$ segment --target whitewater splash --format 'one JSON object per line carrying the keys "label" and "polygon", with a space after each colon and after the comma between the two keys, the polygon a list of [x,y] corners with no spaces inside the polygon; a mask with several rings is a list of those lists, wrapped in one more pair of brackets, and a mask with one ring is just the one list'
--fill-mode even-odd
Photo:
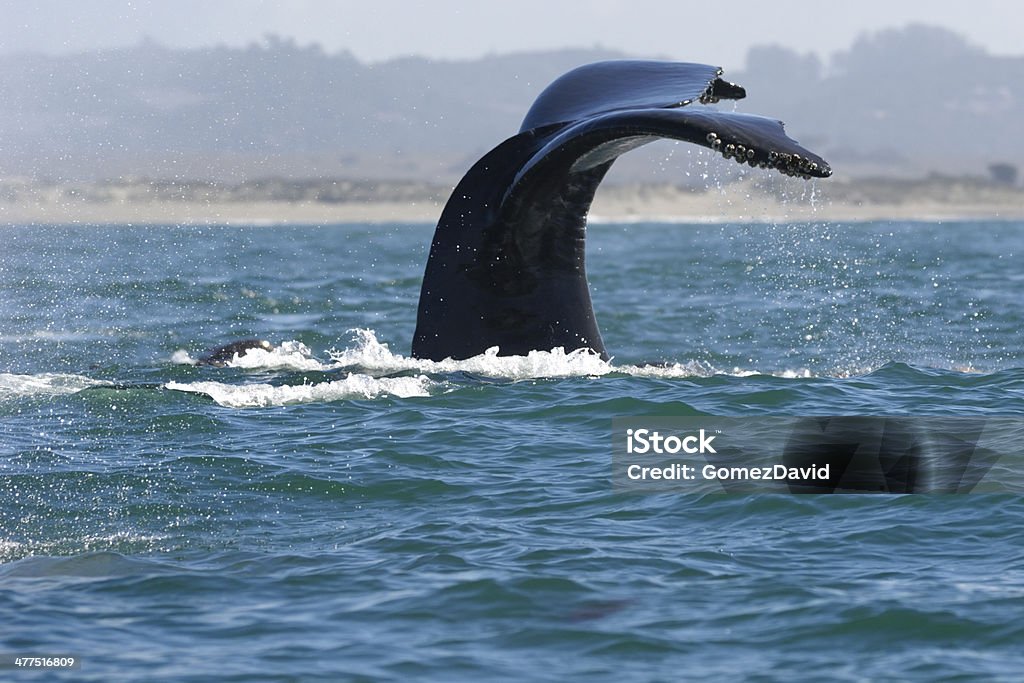
{"label": "whitewater splash", "polygon": [[[326,365],[315,358],[308,346],[297,341],[287,341],[270,350],[259,348],[251,348],[241,354],[237,353],[223,365],[230,367],[257,370],[269,370],[318,371],[331,369],[330,365]],[[173,364],[190,365],[199,365],[199,360],[191,355],[187,350],[179,349],[173,353],[170,360]]]}
{"label": "whitewater splash", "polygon": [[[495,379],[515,380],[569,377],[593,377],[616,373],[636,376],[676,378],[700,376],[704,377],[724,373],[706,364],[694,362],[659,365],[615,365],[587,349],[580,349],[567,353],[561,348],[545,351],[532,351],[524,356],[500,356],[498,347],[491,348],[479,355],[463,360],[433,361],[408,357],[392,352],[387,344],[378,340],[373,329],[356,329],[349,332],[353,335],[353,344],[345,349],[328,351],[329,361],[318,360],[307,346],[297,341],[287,341],[270,350],[254,348],[226,362],[226,367],[252,370],[275,371],[335,371],[343,369],[353,369],[374,375],[414,372],[445,375],[462,372]],[[184,350],[179,350],[170,358],[173,363],[196,364],[195,359]],[[728,374],[740,374],[744,372],[737,369]]]}
{"label": "whitewater splash", "polygon": [[354,373],[341,380],[296,385],[246,384],[236,385],[213,381],[206,381],[187,383],[171,382],[165,385],[166,389],[207,395],[220,405],[227,407],[266,407],[306,403],[328,402],[346,399],[371,399],[387,396],[402,398],[431,395],[431,388],[441,386],[424,376],[391,378],[378,378]]}
{"label": "whitewater splash", "polygon": [[[267,383],[233,384],[218,381],[170,382],[164,386],[168,389],[207,395],[219,404],[228,407],[261,407],[351,399],[371,399],[390,396],[398,398],[422,397],[454,390],[449,381],[429,377],[465,373],[481,377],[510,381],[570,377],[596,377],[617,373],[645,377],[680,377],[709,376],[716,373],[714,369],[698,363],[674,364],[659,366],[616,366],[589,350],[581,349],[566,353],[561,347],[550,351],[533,351],[524,356],[500,356],[496,347],[469,359],[435,361],[416,359],[392,352],[386,343],[380,341],[372,329],[352,329],[353,343],[343,350],[330,349],[327,360],[318,359],[307,346],[297,341],[287,341],[270,350],[254,348],[229,360],[225,367],[255,371],[336,372],[348,370],[349,374],[344,379],[291,385],[274,385]],[[175,363],[195,364],[195,360],[184,350],[175,353],[170,360]],[[401,373],[418,373],[412,376],[389,377]]]}
{"label": "whitewater splash", "polygon": [[[326,359],[318,358],[309,347],[299,341],[285,341],[271,350],[251,349],[227,362],[225,367],[254,372],[348,373],[344,378],[313,382],[304,377],[301,384],[235,383],[213,380],[168,382],[160,387],[168,390],[205,395],[224,407],[247,408],[363,399],[424,397],[455,390],[451,375],[460,374],[505,381],[578,377],[599,377],[616,374],[652,378],[690,378],[717,375],[746,376],[763,374],[739,369],[724,371],[696,361],[658,365],[616,365],[585,348],[566,353],[561,347],[546,351],[534,351],[522,356],[500,356],[497,346],[469,359],[433,361],[412,358],[395,353],[369,329],[352,330],[353,342],[345,349],[328,351]],[[115,383],[72,374],[47,373],[35,375],[0,374],[0,400],[37,396],[65,395],[96,387],[119,387]],[[172,364],[195,365],[196,361],[186,350],[178,350],[169,358]],[[777,373],[784,377],[810,377],[806,371]]]}
{"label": "whitewater splash", "polygon": [[389,373],[403,371],[416,371],[431,374],[446,374],[464,372],[491,378],[513,380],[570,377],[594,377],[618,373],[644,377],[678,378],[699,376],[704,378],[721,372],[708,365],[697,362],[675,363],[660,365],[614,365],[612,361],[602,360],[599,355],[587,349],[578,349],[567,353],[561,347],[548,351],[532,351],[524,356],[499,356],[499,347],[493,347],[481,354],[464,360],[431,361],[407,357],[391,352],[388,345],[380,342],[372,330],[353,330],[355,344],[352,348],[329,352],[335,367],[358,367],[371,372]]}
{"label": "whitewater splash", "polygon": [[0,373],[0,400],[39,396],[52,396],[73,394],[90,387],[111,385],[111,383],[78,375],[59,373],[45,373],[32,375]]}

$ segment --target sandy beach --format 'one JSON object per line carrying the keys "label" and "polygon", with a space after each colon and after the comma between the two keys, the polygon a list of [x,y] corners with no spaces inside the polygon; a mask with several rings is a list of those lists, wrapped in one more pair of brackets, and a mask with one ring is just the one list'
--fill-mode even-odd
{"label": "sandy beach", "polygon": [[[685,222],[717,222],[824,221],[1010,219],[1024,219],[1024,189],[948,180],[905,183],[881,181],[846,183],[819,182],[786,196],[764,190],[753,180],[702,191],[663,185],[601,187],[590,212],[591,222],[658,220]],[[151,224],[155,225],[200,224],[323,224],[353,222],[390,223],[435,223],[448,197],[448,188],[431,188],[420,192],[418,197],[397,201],[362,197],[348,201],[305,199],[224,198],[223,193],[209,192],[204,196],[151,196],[137,192],[86,192],[61,186],[21,187],[19,192],[7,191],[0,201],[0,224]]]}

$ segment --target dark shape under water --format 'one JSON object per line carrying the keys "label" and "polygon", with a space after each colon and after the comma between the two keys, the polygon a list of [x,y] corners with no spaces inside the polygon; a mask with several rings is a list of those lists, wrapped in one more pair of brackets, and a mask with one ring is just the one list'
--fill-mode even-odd
{"label": "dark shape under water", "polygon": [[223,366],[232,360],[236,355],[243,356],[251,349],[273,350],[273,345],[266,340],[254,339],[246,339],[233,342],[210,349],[198,359],[197,365]]}
{"label": "dark shape under water", "polygon": [[413,357],[436,360],[469,358],[497,345],[501,355],[522,355],[534,350],[588,348],[608,358],[593,312],[585,270],[585,233],[587,213],[597,188],[617,156],[662,137],[706,146],[738,162],[805,177],[829,177],[830,165],[786,136],[780,120],[689,105],[744,98],[745,89],[720,79],[721,69],[708,65],[643,61],[612,61],[586,65],[561,76],[540,95],[528,113],[518,134],[498,145],[471,168],[453,192],[437,225],[424,277],[412,347]]}
{"label": "dark shape under water", "polygon": [[932,418],[859,416],[798,418],[782,454],[782,464],[790,468],[830,466],[830,477],[826,480],[789,481],[790,491],[797,493],[870,492],[887,493],[931,492],[936,493],[969,493],[988,473],[1001,454],[978,444],[984,431],[988,430],[989,440],[999,433],[1000,421],[977,416]]}

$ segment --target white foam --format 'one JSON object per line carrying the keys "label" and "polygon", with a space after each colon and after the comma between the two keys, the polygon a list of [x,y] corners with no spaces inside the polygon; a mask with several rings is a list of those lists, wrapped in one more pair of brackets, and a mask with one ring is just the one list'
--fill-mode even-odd
{"label": "white foam", "polygon": [[45,373],[31,375],[0,373],[0,400],[22,397],[39,396],[51,396],[73,394],[89,387],[107,385],[112,383],[78,375],[57,373]]}
{"label": "white foam", "polygon": [[602,375],[612,371],[611,366],[592,351],[582,349],[566,353],[561,347],[550,351],[533,351],[525,356],[499,356],[499,347],[493,347],[478,356],[463,360],[448,359],[440,361],[416,359],[392,353],[386,344],[379,342],[372,330],[359,329],[351,331],[355,334],[355,346],[341,351],[331,351],[330,355],[337,367],[357,366],[369,371],[387,373],[403,371],[415,371],[437,374],[447,374],[457,372],[467,372],[495,378],[518,379],[570,376],[589,376]]}
{"label": "white foam", "polygon": [[[356,329],[349,331],[354,335],[353,346],[340,351],[334,349],[328,352],[336,367],[357,367],[372,373],[417,372],[432,374],[447,374],[457,372],[465,372],[493,378],[517,380],[537,378],[576,377],[595,377],[614,374],[653,378],[688,378],[724,375],[738,377],[771,376],[789,379],[804,379],[818,376],[807,368],[785,369],[774,371],[753,370],[736,367],[729,369],[717,368],[706,362],[694,360],[661,364],[615,364],[614,360],[605,361],[589,350],[581,349],[566,353],[562,347],[548,351],[533,351],[525,356],[499,356],[500,348],[494,347],[477,356],[463,360],[430,361],[412,358],[393,353],[386,344],[379,341],[372,329]],[[860,374],[865,374],[871,370],[866,369]],[[844,377],[850,374],[837,374]]]}
{"label": "white foam", "polygon": [[297,341],[287,341],[270,350],[255,348],[249,349],[243,354],[235,354],[232,359],[225,364],[229,367],[258,370],[322,371],[332,369],[332,364],[325,364],[313,357],[312,351],[305,345]]}
{"label": "white foam", "polygon": [[167,389],[208,395],[218,404],[228,407],[264,407],[304,403],[325,402],[347,399],[370,399],[386,396],[405,398],[430,395],[430,390],[441,385],[422,375],[414,377],[378,378],[363,374],[352,373],[342,380],[297,385],[243,384],[237,385],[211,381],[185,383],[171,382],[165,385]]}
{"label": "white foam", "polygon": [[717,370],[708,364],[697,361],[691,361],[684,363],[673,363],[662,365],[627,365],[614,367],[615,371],[637,377],[674,378],[707,377],[717,374],[731,374]]}
{"label": "white foam", "polygon": [[172,353],[170,360],[171,363],[179,365],[197,365],[197,360],[190,355],[189,352],[183,349],[178,349]]}
{"label": "white foam", "polygon": [[615,365],[589,350],[579,349],[567,353],[561,347],[548,351],[531,351],[525,356],[501,356],[499,347],[492,347],[482,354],[463,360],[446,359],[441,361],[415,359],[392,353],[386,344],[379,341],[371,329],[352,330],[355,336],[355,346],[341,351],[330,350],[330,355],[338,367],[359,367],[371,372],[389,373],[403,371],[414,371],[436,374],[466,372],[488,377],[516,380],[540,378],[569,377],[591,377],[619,373],[642,377],[680,377],[709,376],[719,372],[710,366],[695,361],[662,365]]}
{"label": "white foam", "polygon": [[[548,351],[532,351],[524,356],[501,356],[499,347],[492,347],[483,353],[468,359],[435,361],[412,358],[392,352],[387,344],[378,340],[374,331],[367,329],[353,329],[353,343],[345,349],[328,351],[330,362],[318,360],[307,346],[297,341],[285,341],[271,351],[255,348],[234,357],[226,366],[251,370],[326,371],[349,368],[372,374],[390,374],[402,372],[414,372],[428,374],[447,374],[464,372],[491,378],[515,380],[566,377],[594,377],[617,373],[640,377],[675,378],[706,377],[718,374],[741,376],[766,374],[737,368],[727,372],[700,361],[677,362],[660,365],[617,365],[586,349],[567,352],[561,347]],[[196,360],[182,349],[172,354],[171,361],[180,364],[195,364]],[[773,374],[785,377],[810,377],[806,370],[788,370]]]}
{"label": "white foam", "polygon": [[[338,367],[333,364],[326,364],[315,358],[310,348],[298,341],[285,341],[271,350],[256,348],[249,349],[241,354],[236,353],[224,366],[252,370],[326,371]],[[170,356],[170,362],[179,365],[195,365],[199,362],[187,350],[178,349]]]}

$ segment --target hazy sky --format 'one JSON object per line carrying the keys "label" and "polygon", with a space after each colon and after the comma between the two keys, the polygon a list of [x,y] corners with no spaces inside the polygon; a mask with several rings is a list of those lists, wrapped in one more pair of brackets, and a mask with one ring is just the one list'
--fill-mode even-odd
{"label": "hazy sky", "polygon": [[1024,22],[1024,4],[1015,0],[860,0],[853,2],[798,0],[720,0],[714,3],[677,0],[504,0],[500,2],[455,0],[297,0],[274,2],[259,0],[53,0],[0,0],[0,52],[29,51],[64,53],[95,48],[134,45],[147,36],[167,46],[192,47],[222,44],[237,46],[260,40],[269,32],[296,39],[300,44],[319,43],[329,51],[347,49],[366,62],[413,54],[448,59],[473,58],[484,54],[549,48],[602,46],[640,55],[710,62],[734,68],[743,66],[749,46],[775,43],[825,56],[848,47],[860,33],[917,22],[948,27],[996,54],[1024,54],[1020,33]]}

